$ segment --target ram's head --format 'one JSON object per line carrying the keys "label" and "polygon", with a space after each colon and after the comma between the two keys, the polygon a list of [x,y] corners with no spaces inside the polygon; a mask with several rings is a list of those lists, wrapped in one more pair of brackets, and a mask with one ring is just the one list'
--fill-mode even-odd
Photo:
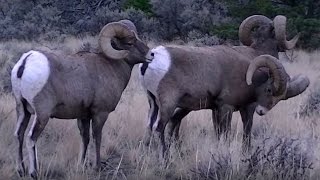
{"label": "ram's head", "polygon": [[131,21],[127,20],[122,20],[118,22],[113,22],[106,25],[101,31],[99,37],[99,44],[105,56],[112,59],[119,60],[126,60],[129,64],[133,64],[142,63],[149,60],[145,58],[149,49],[147,45],[138,37],[136,27]]}
{"label": "ram's head", "polygon": [[[255,86],[255,91],[257,99],[257,103],[256,112],[260,115],[264,115],[277,104],[280,100],[284,100],[296,96],[300,94],[306,90],[310,83],[309,79],[305,76],[301,75],[295,76],[294,78],[290,79],[283,66],[276,58],[270,55],[262,55],[255,58],[250,64],[247,71],[246,78],[247,84]],[[264,71],[257,72],[260,68],[264,68]]]}
{"label": "ram's head", "polygon": [[239,28],[239,39],[243,45],[254,47],[252,48],[263,51],[268,51],[267,53],[275,57],[278,57],[277,52],[284,52],[285,50],[289,50],[294,48],[299,38],[299,33],[295,37],[288,41],[286,38],[286,17],[281,15],[276,16],[273,21],[270,19],[262,15],[254,15],[245,19],[241,24]]}

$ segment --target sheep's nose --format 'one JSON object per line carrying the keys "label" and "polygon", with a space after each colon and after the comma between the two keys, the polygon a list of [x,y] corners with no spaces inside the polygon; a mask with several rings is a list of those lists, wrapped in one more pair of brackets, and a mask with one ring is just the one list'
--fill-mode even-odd
{"label": "sheep's nose", "polygon": [[260,116],[265,115],[265,111],[261,110],[259,110],[258,113]]}
{"label": "sheep's nose", "polygon": [[146,61],[150,63],[150,61],[151,63],[154,58],[154,53],[153,52],[149,52],[146,56]]}

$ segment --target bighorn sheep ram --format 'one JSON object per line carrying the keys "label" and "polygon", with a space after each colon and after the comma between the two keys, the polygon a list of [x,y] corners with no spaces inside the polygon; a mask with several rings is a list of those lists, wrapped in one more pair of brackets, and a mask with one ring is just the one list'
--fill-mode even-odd
{"label": "bighorn sheep ram", "polygon": [[[286,17],[281,15],[276,16],[273,21],[266,17],[261,15],[254,15],[245,19],[241,24],[239,28],[239,38],[244,46],[235,46],[232,48],[246,56],[252,60],[259,55],[268,54],[278,58],[278,53],[286,51],[294,48],[299,38],[299,34],[297,35],[289,41],[286,40]],[[215,130],[218,138],[219,138],[223,132],[227,135],[230,128],[230,122],[233,115],[226,113],[226,109],[221,112],[220,113],[219,108],[212,110],[212,117]],[[177,108],[172,118],[170,129],[171,136],[175,130],[175,137],[178,138],[180,124],[182,119],[192,110],[188,109]]]}
{"label": "bighorn sheep ram", "polygon": [[[259,115],[263,115],[280,101],[297,95],[303,92],[309,86],[309,81],[307,77],[300,75],[291,79],[284,69],[280,62],[277,61],[278,51],[294,47],[299,36],[288,42],[285,37],[285,16],[276,16],[273,25],[271,20],[263,16],[258,15],[247,18],[240,26],[240,38],[247,46],[250,42],[251,47],[246,46],[232,47],[223,46],[205,47],[167,46],[159,46],[151,50],[148,55],[153,61],[149,64],[144,64],[140,67],[142,84],[147,91],[150,107],[148,116],[149,122],[148,126],[149,138],[154,126],[160,134],[161,142],[163,146],[163,152],[166,149],[164,137],[164,130],[167,123],[170,119],[173,127],[169,131],[170,137],[173,133],[174,127],[180,124],[181,119],[193,110],[206,109],[213,109],[213,118],[216,130],[219,134],[223,130],[227,131],[230,128],[232,112],[238,110],[240,111],[242,118],[244,130],[244,143],[246,147],[250,146],[250,138],[253,115],[255,110]],[[252,41],[247,33],[257,26],[255,34],[257,38]]]}
{"label": "bighorn sheep ram", "polygon": [[101,31],[99,37],[99,44],[103,53],[81,52],[71,55],[56,54],[48,52],[36,51],[32,50],[23,54],[12,70],[11,77],[12,87],[16,102],[17,120],[17,126],[14,134],[18,138],[19,144],[17,163],[17,170],[21,176],[25,173],[22,150],[24,134],[32,114],[36,114],[27,137],[27,146],[30,164],[29,169],[29,173],[32,177],[37,178],[37,157],[35,143],[48,122],[49,118],[72,119],[76,118],[82,139],[81,161],[84,162],[89,140],[89,135],[90,121],[92,118],[92,132],[96,150],[95,167],[100,169],[100,151],[102,130],[110,112],[114,110],[119,101],[121,95],[129,80],[133,66],[138,63],[142,63],[148,61],[145,57],[149,49],[138,37],[134,24],[128,20],[120,20],[122,21],[109,23]]}
{"label": "bighorn sheep ram", "polygon": [[259,55],[268,54],[278,58],[278,52],[284,52],[294,48],[299,38],[299,33],[289,41],[286,40],[286,17],[281,15],[276,16],[273,21],[265,16],[259,15],[254,15],[245,19],[241,24],[239,28],[239,36],[240,42],[245,46],[234,46],[233,48],[247,56],[251,59],[253,59]]}

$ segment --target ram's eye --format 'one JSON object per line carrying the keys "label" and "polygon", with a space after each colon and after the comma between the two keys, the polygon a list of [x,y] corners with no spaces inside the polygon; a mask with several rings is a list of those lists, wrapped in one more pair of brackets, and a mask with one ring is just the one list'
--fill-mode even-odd
{"label": "ram's eye", "polygon": [[266,91],[269,95],[271,92],[272,92],[270,88],[267,88]]}

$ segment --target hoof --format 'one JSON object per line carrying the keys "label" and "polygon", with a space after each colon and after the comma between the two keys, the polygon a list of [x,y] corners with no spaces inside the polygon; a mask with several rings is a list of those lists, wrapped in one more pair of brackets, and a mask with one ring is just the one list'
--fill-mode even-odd
{"label": "hoof", "polygon": [[17,171],[20,177],[24,177],[25,175],[25,170],[21,169],[18,169]]}
{"label": "hoof", "polygon": [[102,170],[101,166],[97,167],[94,167],[94,171],[96,172],[100,172]]}
{"label": "hoof", "polygon": [[151,142],[151,136],[145,136],[142,141],[143,141],[143,143],[146,147],[150,146]]}
{"label": "hoof", "polygon": [[30,173],[30,176],[34,179],[38,179],[38,175],[36,171],[34,171]]}
{"label": "hoof", "polygon": [[17,171],[20,177],[24,177],[26,174],[25,169],[23,164],[17,167]]}
{"label": "hoof", "polygon": [[244,155],[248,155],[251,154],[252,149],[251,146],[243,146],[242,148],[242,152]]}
{"label": "hoof", "polygon": [[94,171],[99,172],[102,170],[101,163],[102,162],[98,163],[95,163],[94,167],[93,168]]}
{"label": "hoof", "polygon": [[174,148],[178,150],[182,149],[181,148],[182,141],[178,139],[175,143],[174,141]]}
{"label": "hoof", "polygon": [[143,142],[144,146],[148,147],[150,144],[150,140],[144,140]]}

